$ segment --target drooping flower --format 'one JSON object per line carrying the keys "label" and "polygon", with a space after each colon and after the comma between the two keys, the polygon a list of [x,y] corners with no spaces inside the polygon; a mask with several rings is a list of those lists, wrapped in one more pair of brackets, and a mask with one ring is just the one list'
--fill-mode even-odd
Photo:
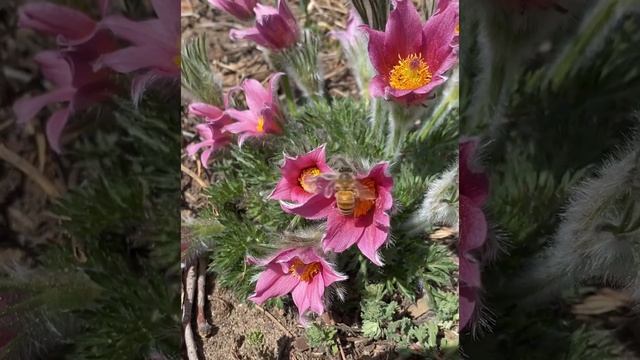
{"label": "drooping flower", "polygon": [[23,97],[15,102],[13,108],[18,124],[24,124],[30,120],[47,105],[59,103],[66,103],[67,105],[53,112],[46,124],[46,135],[52,149],[57,152],[61,151],[60,137],[71,115],[89,107],[94,104],[108,99],[116,89],[110,78],[110,71],[106,70],[94,72],[91,64],[100,54],[114,50],[116,46],[114,39],[106,31],[97,31],[91,38],[69,50],[59,51],[44,51],[36,55],[34,59],[41,68],[44,78],[52,83],[55,88],[44,94],[33,97]]}
{"label": "drooping flower", "polygon": [[[355,178],[358,183],[356,192],[337,192],[330,187],[332,183],[318,182],[317,194],[311,197],[305,202],[301,204],[280,203],[285,212],[296,214],[304,218],[314,220],[327,218],[327,231],[322,241],[324,251],[341,252],[356,244],[362,253],[376,265],[382,266],[383,262],[377,250],[387,241],[390,224],[390,218],[388,212],[394,204],[391,192],[393,187],[393,180],[388,171],[388,162],[381,162],[372,167],[366,174],[356,174]],[[350,215],[346,215],[338,206],[336,198],[340,198],[341,203],[352,204],[353,208]]]}
{"label": "drooping flower", "polygon": [[205,123],[197,125],[196,129],[199,135],[201,141],[188,145],[186,149],[188,155],[192,156],[199,151],[203,149],[200,158],[202,165],[206,167],[212,153],[228,145],[231,141],[231,134],[224,129],[224,127],[234,122],[224,111],[215,106],[203,103],[194,103],[189,106],[189,114],[205,118]]}
{"label": "drooping flower", "polygon": [[106,67],[123,74],[137,73],[132,82],[132,99],[137,103],[148,86],[159,80],[175,80],[179,78],[181,61],[179,45],[181,32],[180,27],[180,5],[179,0],[150,0],[158,18],[141,21],[134,21],[119,15],[108,16],[100,23],[106,28],[113,32],[116,36],[131,43],[131,46],[101,56],[93,66],[97,69]]}
{"label": "drooping flower", "polygon": [[424,26],[421,23],[421,17],[410,0],[397,0],[396,7],[391,13],[384,32],[375,30],[367,26],[362,26],[369,33],[369,55],[377,74],[370,83],[370,92],[372,96],[390,99],[407,104],[421,103],[440,85],[446,81],[444,74],[455,64],[457,56],[452,45],[453,40],[456,35],[457,17],[453,6],[447,6],[442,12],[438,12],[428,19]]}
{"label": "drooping flower", "polygon": [[[36,2],[23,5],[18,9],[18,26],[32,29],[48,35],[56,36],[59,43],[66,45],[75,45],[89,40],[99,29],[98,23],[88,15],[78,10],[68,7],[49,2]],[[104,15],[106,11],[108,0],[96,0],[100,8],[102,15]]]}
{"label": "drooping flower", "polygon": [[367,53],[367,42],[365,34],[360,30],[360,26],[364,24],[356,10],[352,8],[347,19],[347,28],[343,31],[333,31],[329,33],[339,41],[355,77],[364,99],[368,97],[369,92],[368,88],[370,80],[375,74]]}
{"label": "drooping flower", "polygon": [[458,249],[460,265],[460,299],[461,304],[460,311],[460,329],[464,328],[470,324],[475,313],[479,290],[481,286],[480,260],[474,253],[485,245],[488,233],[488,225],[482,208],[486,203],[489,193],[489,178],[482,168],[474,164],[474,156],[479,140],[474,138],[461,141],[459,157],[459,183],[460,229]]}
{"label": "drooping flower", "polygon": [[291,293],[295,304],[298,309],[300,322],[305,322],[304,314],[308,311],[321,315],[324,311],[323,296],[326,288],[338,281],[346,280],[347,276],[337,272],[329,262],[314,248],[306,247],[302,248],[292,248],[281,250],[264,259],[249,258],[250,263],[265,267],[264,271],[259,274],[256,285],[255,292],[248,298],[259,305],[271,298],[285,295]]}
{"label": "drooping flower", "polygon": [[259,45],[272,50],[281,50],[289,48],[296,44],[300,36],[300,30],[294,16],[284,0],[278,0],[277,9],[273,7],[260,4],[255,5],[256,22],[255,27],[242,30],[230,30],[230,37],[233,39],[244,39],[253,41]]}
{"label": "drooping flower", "polygon": [[237,18],[241,20],[247,20],[251,19],[254,15],[253,10],[257,3],[257,0],[209,0],[209,2],[212,6]]}
{"label": "drooping flower", "polygon": [[[44,78],[55,87],[50,92],[34,97],[23,97],[15,102],[13,108],[18,124],[23,124],[30,120],[48,104],[67,103],[67,105],[53,112],[46,124],[46,134],[51,148],[57,152],[61,151],[59,140],[66,123],[71,115],[109,97],[114,90],[114,86],[109,80],[109,71],[92,72],[91,63],[102,54],[113,51],[118,47],[111,35],[99,28],[98,22],[82,12],[68,7],[44,2],[24,4],[18,10],[20,27],[32,29],[47,35],[55,36],[63,49],[59,51],[44,51],[36,55],[34,59],[41,69]],[[108,0],[97,0],[101,13],[105,14]]]}
{"label": "drooping flower", "polygon": [[285,160],[281,170],[282,177],[269,197],[276,200],[292,201],[298,203],[304,202],[316,193],[316,185],[314,181],[320,174],[332,172],[331,168],[326,164],[325,145],[321,146],[303,155],[295,157],[285,156]]}
{"label": "drooping flower", "polygon": [[283,73],[276,73],[271,76],[269,80],[269,84],[267,88],[263,87],[257,80],[251,79],[245,80],[240,87],[245,95],[248,110],[227,109],[226,113],[237,122],[224,126],[226,131],[239,135],[239,145],[241,146],[247,138],[254,137],[259,138],[269,134],[281,134],[281,129],[282,113],[280,109],[277,92],[277,88],[278,82]]}

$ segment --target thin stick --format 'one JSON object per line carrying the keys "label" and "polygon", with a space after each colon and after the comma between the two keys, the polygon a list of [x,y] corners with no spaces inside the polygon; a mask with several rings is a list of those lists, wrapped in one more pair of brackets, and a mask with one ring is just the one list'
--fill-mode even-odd
{"label": "thin stick", "polygon": [[346,360],[346,359],[343,349],[340,339],[338,339],[338,345],[341,357],[342,360]]}
{"label": "thin stick", "polygon": [[286,332],[289,336],[293,337],[293,334],[278,320],[271,314],[259,305],[255,304],[256,308],[266,314],[282,331]]}
{"label": "thin stick", "polygon": [[205,315],[205,289],[207,266],[206,256],[202,256],[199,260],[198,265],[197,290],[197,314],[196,321],[197,319],[198,332],[201,337],[208,336],[211,334],[211,326],[208,322]]}
{"label": "thin stick", "polygon": [[207,182],[201,179],[198,175],[188,168],[185,165],[181,164],[181,171],[188,175],[194,180],[203,188],[207,187],[208,186]]}
{"label": "thin stick", "polygon": [[38,169],[40,173],[44,172],[45,165],[46,161],[46,140],[43,133],[39,132],[36,135],[36,141],[38,157]]}
{"label": "thin stick", "polygon": [[2,144],[0,144],[0,159],[4,160],[17,168],[28,176],[32,180],[41,187],[42,190],[49,196],[53,198],[57,198],[61,196],[59,191],[54,184],[41,173],[39,172],[37,168],[14,152],[10,150]]}
{"label": "thin stick", "polygon": [[188,268],[186,279],[186,297],[183,309],[184,340],[187,350],[188,360],[199,360],[193,334],[191,323],[192,318],[193,302],[195,293],[196,273],[195,265]]}

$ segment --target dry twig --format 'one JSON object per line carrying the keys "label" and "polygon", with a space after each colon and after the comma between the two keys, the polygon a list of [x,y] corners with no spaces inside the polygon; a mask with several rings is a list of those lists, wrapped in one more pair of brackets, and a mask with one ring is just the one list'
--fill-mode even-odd
{"label": "dry twig", "polygon": [[37,168],[14,152],[10,150],[2,144],[0,144],[0,159],[1,159],[16,167],[41,187],[44,192],[49,196],[53,198],[57,198],[61,196],[60,192],[54,184],[41,173],[39,172]]}
{"label": "dry twig", "polygon": [[186,299],[184,300],[183,313],[184,338],[187,351],[188,360],[199,360],[197,350],[195,343],[191,324],[193,307],[193,302],[195,293],[196,277],[196,265],[189,266],[187,273],[185,283],[185,295]]}
{"label": "dry twig", "polygon": [[195,173],[190,169],[188,168],[183,164],[181,164],[181,171],[188,175],[195,181],[203,188],[207,187],[208,186],[207,182],[202,179]]}
{"label": "dry twig", "polygon": [[267,315],[279,328],[293,338],[293,334],[278,320],[271,314],[261,306],[256,304],[256,308]]}
{"label": "dry twig", "polygon": [[206,298],[205,293],[206,275],[207,267],[206,256],[204,256],[199,259],[198,264],[197,289],[197,317],[196,317],[198,329],[198,332],[202,338],[202,336],[209,336],[212,330],[211,326],[207,321],[205,314],[205,300]]}

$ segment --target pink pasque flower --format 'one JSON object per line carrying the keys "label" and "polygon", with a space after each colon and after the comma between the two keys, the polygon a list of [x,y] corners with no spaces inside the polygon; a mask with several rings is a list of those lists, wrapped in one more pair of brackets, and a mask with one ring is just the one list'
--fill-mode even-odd
{"label": "pink pasque flower", "polygon": [[362,20],[356,10],[352,8],[349,13],[347,20],[346,29],[343,31],[338,30],[332,31],[329,34],[336,38],[340,43],[343,49],[350,49],[357,46],[357,42],[363,34],[361,33],[360,28],[363,24]]}
{"label": "pink pasque flower", "polygon": [[192,156],[199,151],[203,149],[200,158],[202,165],[206,167],[212,153],[228,145],[231,141],[231,134],[224,130],[224,127],[232,123],[234,121],[219,108],[205,103],[194,103],[189,106],[189,114],[205,118],[205,123],[197,125],[196,129],[199,135],[201,141],[188,145],[186,149],[188,156]]}
{"label": "pink pasque flower", "polygon": [[324,311],[323,297],[325,289],[335,282],[346,280],[348,277],[336,271],[331,264],[318,254],[317,249],[307,247],[305,248],[292,248],[279,251],[267,258],[263,259],[248,258],[250,263],[264,266],[265,270],[259,274],[256,285],[255,292],[248,298],[259,305],[271,298],[285,295],[291,293],[295,304],[298,309],[300,322],[305,323],[304,315],[308,310],[321,315]]}
{"label": "pink pasque flower", "polygon": [[68,51],[44,51],[36,55],[34,59],[41,68],[44,78],[54,84],[54,89],[44,94],[33,97],[23,97],[15,102],[13,108],[18,124],[24,124],[30,120],[45,107],[51,104],[66,103],[65,106],[54,111],[46,123],[46,135],[52,149],[57,152],[61,152],[60,137],[71,115],[87,108],[96,103],[109,99],[115,91],[115,86],[110,79],[110,72],[106,70],[93,72],[91,64],[101,53],[115,49],[116,45],[111,35],[102,31],[94,33],[92,38]]}
{"label": "pink pasque flower", "polygon": [[295,157],[285,156],[284,163],[280,169],[282,177],[268,198],[276,200],[292,201],[298,203],[304,202],[316,194],[316,184],[314,180],[320,175],[324,173],[332,173],[331,169],[326,163],[325,144],[303,155]]}
{"label": "pink pasque flower", "polygon": [[[356,244],[362,253],[375,264],[379,266],[384,265],[377,250],[387,241],[390,224],[390,218],[388,212],[393,204],[392,192],[393,184],[393,179],[388,173],[388,162],[381,162],[371,168],[367,174],[357,174],[356,178],[362,190],[358,190],[359,194],[337,192],[331,188],[332,184],[322,181],[317,181],[318,193],[301,204],[292,204],[281,201],[281,206],[285,212],[299,215],[304,218],[314,220],[327,218],[327,231],[322,241],[324,251],[341,252]],[[345,197],[347,203],[354,202],[352,214],[344,215],[339,209],[336,201],[336,197]],[[364,197],[365,190],[371,197]],[[355,199],[349,198],[355,195]]]}
{"label": "pink pasque flower", "polygon": [[247,20],[251,19],[254,15],[253,10],[257,3],[257,0],[209,0],[209,2],[212,6],[237,18],[241,20]]}
{"label": "pink pasque flower", "polygon": [[[18,9],[18,26],[32,29],[48,35],[56,36],[59,43],[63,45],[75,45],[87,41],[98,31],[99,27],[97,22],[83,12],[65,6],[59,5],[49,2],[36,2],[23,5]],[[103,16],[106,12],[108,4],[108,0],[96,0]]]}
{"label": "pink pasque flower", "polygon": [[[59,44],[65,48],[60,51],[44,51],[36,55],[34,59],[40,67],[45,79],[52,83],[54,89],[42,95],[31,97],[23,97],[15,102],[13,108],[18,124],[23,124],[30,120],[47,105],[58,103],[66,103],[67,105],[53,112],[46,124],[46,134],[52,149],[57,152],[61,151],[60,136],[71,115],[96,103],[108,99],[114,91],[114,85],[109,79],[109,71],[93,72],[91,63],[102,54],[113,51],[117,48],[116,40],[107,32],[99,29],[98,23],[82,12],[64,6],[43,2],[24,4],[18,9],[20,27],[32,29],[48,35],[56,36]],[[108,4],[108,0],[97,0],[103,16]]]}
{"label": "pink pasque flower", "polygon": [[489,178],[482,168],[473,163],[476,150],[479,141],[476,137],[462,141],[460,145],[459,162],[460,229],[458,249],[460,265],[459,273],[460,279],[459,283],[460,291],[460,328],[465,328],[471,321],[475,312],[478,295],[481,284],[480,263],[474,253],[485,245],[488,233],[488,225],[482,208],[486,203],[489,193]]}
{"label": "pink pasque flower", "polygon": [[134,21],[119,15],[108,16],[101,22],[102,26],[110,30],[118,37],[131,43],[131,46],[101,56],[94,65],[95,69],[107,67],[124,74],[137,73],[132,82],[132,99],[137,103],[148,86],[159,80],[175,80],[179,78],[181,61],[180,52],[180,5],[179,0],[150,0],[158,18],[141,21]]}
{"label": "pink pasque flower", "polygon": [[369,33],[369,56],[377,74],[370,83],[370,93],[376,97],[382,97],[407,104],[421,103],[440,85],[446,81],[444,74],[455,64],[457,57],[452,44],[456,34],[457,18],[454,7],[448,5],[442,12],[438,12],[428,19],[426,23],[422,26],[420,15],[410,0],[397,0],[395,9],[391,12],[384,32],[372,29],[365,25],[362,27]]}
{"label": "pink pasque flower", "polygon": [[282,132],[280,123],[282,119],[282,113],[279,106],[277,91],[277,85],[279,80],[283,73],[277,73],[270,76],[268,88],[264,88],[258,81],[251,79],[245,80],[239,88],[244,92],[248,110],[227,109],[226,112],[230,117],[237,121],[223,128],[229,132],[239,135],[239,145],[241,146],[247,138],[253,137],[258,138],[265,136],[267,134],[279,134]]}
{"label": "pink pasque flower", "polygon": [[439,0],[437,6],[436,14],[441,13],[447,11],[447,7],[452,7],[453,11],[455,14],[456,24],[455,31],[455,35],[453,38],[452,45],[457,53],[459,46],[460,25],[459,20],[460,9],[459,11],[459,0]]}
{"label": "pink pasque flower", "polygon": [[299,38],[300,32],[298,25],[294,16],[284,0],[278,0],[278,4],[277,9],[267,5],[257,4],[255,7],[256,22],[255,27],[242,30],[230,30],[230,36],[232,40],[244,39],[253,41],[259,45],[272,50],[281,50],[289,48],[295,45]]}

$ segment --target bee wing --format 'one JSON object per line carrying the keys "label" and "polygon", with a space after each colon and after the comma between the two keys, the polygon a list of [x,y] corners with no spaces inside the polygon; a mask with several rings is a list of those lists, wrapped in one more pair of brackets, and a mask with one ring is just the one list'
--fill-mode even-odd
{"label": "bee wing", "polygon": [[313,186],[315,189],[314,193],[318,194],[322,193],[325,197],[329,197],[333,195],[333,184],[337,178],[337,174],[329,173],[325,173],[317,176],[312,177],[307,180],[308,184]]}
{"label": "bee wing", "polygon": [[356,187],[358,198],[365,200],[376,200],[377,198],[375,191],[364,185],[359,181],[356,181]]}

